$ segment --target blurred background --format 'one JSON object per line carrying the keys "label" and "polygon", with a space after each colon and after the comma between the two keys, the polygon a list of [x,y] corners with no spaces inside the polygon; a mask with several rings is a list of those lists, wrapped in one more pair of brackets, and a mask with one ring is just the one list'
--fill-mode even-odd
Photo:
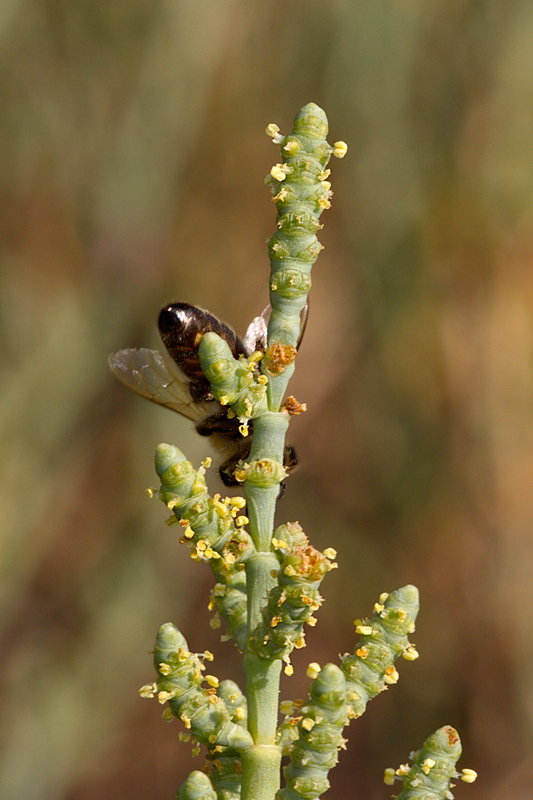
{"label": "blurred background", "polygon": [[369,613],[380,593],[413,582],[421,589],[421,610],[415,641],[422,658],[402,667],[400,684],[371,703],[365,716],[352,724],[328,797],[384,800],[392,795],[381,776],[444,723],[459,727],[465,753],[460,765],[480,771],[477,784],[457,787],[457,800],[524,800],[531,797],[533,722],[533,148],[533,4],[527,0],[4,0],[0,5],[0,229],[2,244],[0,422],[3,474],[0,485],[1,663],[0,797],[4,800],[165,800],[202,760],[178,742],[179,723],[165,724],[157,703],[139,699],[138,686],[155,678],[149,652],[161,622],[178,623],[193,650],[216,650],[215,673],[240,679],[240,658],[209,626],[210,571],[190,561],[158,500],[149,501],[142,490],[155,483],[152,452],[160,440],[178,444],[196,465],[210,452],[187,421],[139,398],[114,381],[105,363],[110,352],[128,346],[159,346],[155,320],[162,303],[182,299],[206,307],[241,331],[267,303],[268,265],[265,242],[274,230],[274,206],[262,181],[279,154],[263,131],[273,121],[288,133],[296,110],[312,99],[326,109],[332,142],[343,138],[351,147],[345,160],[332,163],[334,200],[320,236],[325,248],[314,268],[310,318],[291,390],[310,410],[292,422],[290,436],[302,460],[278,509],[278,521],[299,520],[317,547],[335,546],[341,567],[324,581],[325,605],[305,651],[295,653],[295,677],[283,679],[282,698],[304,697],[306,664],[331,660],[354,647],[353,618]]}

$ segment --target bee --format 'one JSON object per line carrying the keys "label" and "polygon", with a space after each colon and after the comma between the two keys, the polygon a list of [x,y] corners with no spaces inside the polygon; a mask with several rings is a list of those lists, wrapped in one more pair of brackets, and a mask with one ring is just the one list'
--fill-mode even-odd
{"label": "bee", "polygon": [[[233,329],[206,310],[184,302],[173,302],[163,307],[159,313],[158,328],[166,352],[145,348],[121,350],[109,356],[109,365],[115,376],[126,386],[146,398],[178,413],[194,422],[197,432],[202,436],[210,437],[213,444],[224,452],[226,457],[219,469],[220,478],[227,487],[239,485],[234,476],[237,465],[249,456],[253,431],[253,421],[249,427],[249,436],[243,437],[239,430],[240,420],[236,417],[228,418],[227,412],[213,396],[210,386],[201,369],[198,350],[203,334],[214,332],[227,342],[234,357],[248,357],[255,351],[265,352],[267,344],[267,318],[269,307],[249,325],[244,339],[240,339]],[[293,447],[287,444],[284,454],[284,466],[288,472],[296,467],[298,460]],[[307,323],[307,305],[302,314],[301,331],[297,347],[300,343]]]}

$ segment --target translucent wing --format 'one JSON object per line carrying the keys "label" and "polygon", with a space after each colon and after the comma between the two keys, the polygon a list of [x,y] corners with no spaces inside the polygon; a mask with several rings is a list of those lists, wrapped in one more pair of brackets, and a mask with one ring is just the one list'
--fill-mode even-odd
{"label": "translucent wing", "polygon": [[[266,351],[267,347],[268,323],[271,311],[271,307],[269,304],[263,311],[261,315],[254,318],[248,327],[243,342],[247,355],[251,355],[255,350]],[[309,303],[307,302],[301,313],[301,321],[300,332],[296,347],[298,350],[304,335],[307,323],[309,310]]]}
{"label": "translucent wing", "polygon": [[254,318],[248,327],[243,341],[244,347],[247,355],[251,355],[255,350],[265,351],[267,346],[267,330],[268,320],[271,310],[270,304],[264,310],[261,315]]}
{"label": "translucent wing", "polygon": [[206,402],[194,403],[189,390],[189,381],[176,364],[168,357],[155,350],[144,348],[135,349],[127,348],[109,356],[108,362],[113,374],[127,387],[150,400],[177,412],[195,422],[204,418],[212,409],[212,405]]}

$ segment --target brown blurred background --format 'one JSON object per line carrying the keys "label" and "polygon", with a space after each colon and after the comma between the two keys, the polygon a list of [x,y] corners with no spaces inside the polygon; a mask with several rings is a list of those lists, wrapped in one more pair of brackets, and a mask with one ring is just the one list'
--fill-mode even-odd
{"label": "brown blurred background", "polygon": [[402,667],[400,685],[373,701],[363,718],[353,723],[328,798],[386,800],[392,791],[381,783],[383,768],[397,765],[435,729],[448,722],[460,728],[465,754],[461,763],[481,772],[477,784],[457,787],[457,800],[524,800],[531,797],[533,722],[533,270],[533,4],[526,0],[3,0],[0,6],[1,389],[1,674],[0,797],[4,800],[166,800],[199,760],[177,741],[179,724],[161,722],[159,705],[138,698],[137,688],[154,677],[149,651],[160,623],[171,620],[182,628],[193,650],[215,649],[217,675],[240,678],[240,659],[208,624],[209,570],[192,563],[165,522],[165,509],[142,492],[155,481],[151,457],[158,441],[177,443],[197,465],[209,450],[186,421],[133,395],[113,380],[106,363],[108,353],[126,346],[158,346],[155,319],[163,302],[180,299],[203,305],[241,330],[266,304],[268,268],[265,241],[274,229],[274,207],[262,179],[279,156],[263,130],[272,121],[286,133],[298,108],[312,99],[327,110],[332,141],[344,138],[351,146],[345,161],[332,163],[335,198],[320,238],[326,247],[314,269],[310,319],[291,390],[310,410],[290,427],[302,463],[278,509],[278,522],[299,519],[317,547],[335,546],[341,567],[323,583],[326,604],[306,649],[295,656],[296,677],[284,679],[283,698],[303,696],[307,662],[332,660],[354,646],[353,618],[368,613],[380,593],[410,582],[420,587],[422,605],[415,642],[422,658]]}

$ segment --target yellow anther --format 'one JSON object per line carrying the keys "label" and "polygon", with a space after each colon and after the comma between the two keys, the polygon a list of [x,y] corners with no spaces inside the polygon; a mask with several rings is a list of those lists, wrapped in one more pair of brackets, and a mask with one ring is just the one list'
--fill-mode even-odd
{"label": "yellow anther", "polygon": [[244,508],[246,505],[246,500],[244,497],[236,496],[234,497],[229,498],[229,504],[234,507],[238,509]]}
{"label": "yellow anther", "polygon": [[288,676],[292,676],[294,673],[294,669],[292,665],[290,664],[286,664],[286,665],[284,668],[284,673]]}
{"label": "yellow anther", "polygon": [[279,549],[287,547],[287,543],[286,542],[282,540],[278,540],[276,537],[272,537],[272,541],[271,539],[272,544],[275,549]]}
{"label": "yellow anther", "polygon": [[219,617],[218,616],[214,616],[210,621],[210,627],[213,629],[217,629],[221,627],[221,621]]}
{"label": "yellow anther", "polygon": [[343,158],[346,154],[348,146],[344,141],[338,141],[334,143],[334,148],[332,152],[333,156],[339,158]]}
{"label": "yellow anther", "polygon": [[166,676],[170,674],[172,670],[171,666],[167,663],[165,662],[161,662],[158,667],[158,670],[160,674]]}
{"label": "yellow anther", "polygon": [[142,698],[150,699],[154,697],[158,686],[154,683],[150,683],[144,685],[139,688],[139,693]]}
{"label": "yellow anther", "polygon": [[194,532],[193,530],[189,525],[185,530],[183,536],[184,534],[185,538],[190,539],[194,536]]}
{"label": "yellow anther", "polygon": [[337,551],[333,548],[332,547],[328,547],[323,551],[323,555],[329,560],[333,560],[335,559],[337,555]]}
{"label": "yellow anther", "polygon": [[305,647],[306,645],[304,636],[301,636],[295,643],[295,648],[297,649],[301,649]]}
{"label": "yellow anther", "polygon": [[236,413],[230,408],[227,409],[226,415],[228,419],[232,419],[236,417]]}
{"label": "yellow anther", "polygon": [[195,757],[199,755],[200,753],[200,746],[198,745],[192,749],[192,756]]}
{"label": "yellow anther", "polygon": [[224,406],[228,405],[229,402],[229,398],[226,396],[224,395],[220,397],[219,400],[220,405]]}
{"label": "yellow anther", "polygon": [[206,681],[211,687],[216,688],[219,686],[219,680],[216,676],[210,675],[206,675],[205,678]]}
{"label": "yellow anther", "polygon": [[421,766],[421,770],[427,775],[433,767],[434,767],[436,762],[432,758],[428,758],[426,759],[425,759]]}
{"label": "yellow anther", "polygon": [[203,466],[207,469],[209,469],[212,463],[212,458],[208,456],[201,462]]}
{"label": "yellow anther", "polygon": [[325,180],[321,181],[321,183],[322,187],[327,191],[329,191],[331,188],[331,182],[327,181],[328,180]]}
{"label": "yellow anther", "polygon": [[473,783],[476,779],[478,775],[476,771],[468,768],[464,768],[460,777],[463,782],[469,783]]}
{"label": "yellow anther", "polygon": [[329,199],[326,197],[318,199],[318,204],[321,208],[325,209],[329,209],[331,207],[331,203]]}
{"label": "yellow anther", "polygon": [[251,366],[251,369],[257,363],[261,361],[264,356],[264,353],[260,350],[255,350],[247,359]]}
{"label": "yellow anther", "polygon": [[307,620],[307,624],[312,627],[313,627],[316,625],[317,621],[317,619],[313,617],[311,617]]}
{"label": "yellow anther", "polygon": [[384,682],[389,685],[392,685],[397,683],[399,679],[399,674],[393,665],[385,670],[384,678]]}
{"label": "yellow anther", "polygon": [[260,374],[257,379],[257,383],[261,385],[266,385],[268,382],[268,378],[266,375]]}
{"label": "yellow anther", "polygon": [[157,489],[156,489],[152,487],[149,487],[145,489],[145,492],[150,499],[152,499],[155,495],[157,493]]}
{"label": "yellow anther", "polygon": [[356,655],[363,660],[364,660],[368,657],[369,652],[367,647],[364,646],[356,650]]}
{"label": "yellow anther", "polygon": [[204,553],[205,558],[209,560],[210,559],[217,559],[221,558],[220,554],[215,551],[211,548],[207,548]]}
{"label": "yellow anther", "polygon": [[175,693],[174,691],[160,691],[157,696],[158,702],[161,704],[163,704],[173,697]]}
{"label": "yellow anther", "polygon": [[281,621],[282,623],[282,618],[279,616],[275,616],[271,619],[270,626],[272,627],[276,627]]}
{"label": "yellow anther", "polygon": [[396,771],[396,775],[400,776],[400,777],[404,776],[408,774],[410,770],[410,767],[408,763],[404,763],[406,764],[401,764]]}
{"label": "yellow anther", "polygon": [[182,731],[180,731],[178,735],[179,740],[183,742],[189,742],[191,738],[191,735],[186,733]]}
{"label": "yellow anther", "polygon": [[285,567],[283,571],[286,576],[292,577],[297,575],[296,569],[290,564]]}
{"label": "yellow anther", "polygon": [[235,523],[237,527],[242,527],[248,524],[249,523],[249,519],[246,515],[241,515],[236,518]]}
{"label": "yellow anther", "polygon": [[172,721],[173,717],[173,715],[172,710],[168,707],[163,711],[162,715],[162,719],[163,719],[168,722]]}
{"label": "yellow anther", "polygon": [[383,780],[385,784],[389,785],[393,785],[395,780],[395,770],[392,768],[386,768],[384,772],[384,776]]}
{"label": "yellow anther", "polygon": [[419,657],[419,653],[413,645],[408,645],[402,653],[403,658],[408,661],[414,661]]}
{"label": "yellow anther", "polygon": [[246,712],[244,708],[240,707],[239,707],[235,709],[234,715],[236,720],[241,721],[245,719],[246,717]]}
{"label": "yellow anther", "polygon": [[375,603],[374,606],[374,610],[378,615],[384,609],[384,605],[383,605],[379,603]]}
{"label": "yellow anther", "polygon": [[267,125],[266,130],[266,134],[271,138],[275,138],[278,133],[279,133],[280,129],[278,125],[274,123],[271,123]]}
{"label": "yellow anther", "polygon": [[288,700],[280,702],[280,710],[282,714],[286,716],[290,716],[293,712],[295,708],[293,701]]}
{"label": "yellow anther", "polygon": [[318,175],[318,179],[321,181],[325,180],[330,176],[331,172],[331,170],[329,169],[325,169],[323,172]]}
{"label": "yellow anther", "polygon": [[388,597],[389,597],[389,593],[383,592],[379,597],[379,603],[384,604]]}
{"label": "yellow anther", "polygon": [[[248,426],[248,420],[245,420],[243,424],[240,425],[238,429],[241,434],[243,437],[247,437],[249,433]],[[239,480],[238,477],[237,480]],[[236,472],[235,475],[236,477]]]}
{"label": "yellow anther", "polygon": [[316,723],[314,719],[308,718],[304,718],[301,722],[301,727],[308,731],[312,730]]}
{"label": "yellow anther", "polygon": [[166,523],[168,526],[172,526],[177,524],[177,520],[175,516],[173,515],[166,519]]}
{"label": "yellow anther", "polygon": [[167,508],[172,511],[178,504],[178,500],[175,498],[169,499],[166,503]]}
{"label": "yellow anther", "polygon": [[373,630],[374,629],[370,626],[361,624],[357,624],[356,627],[356,632],[357,634],[367,636],[372,634]]}
{"label": "yellow anther", "polygon": [[236,558],[233,554],[229,553],[225,556],[225,562],[230,565],[235,563],[236,559]]}
{"label": "yellow anther", "polygon": [[235,479],[239,482],[244,482],[246,479],[246,470],[243,469],[239,469],[235,471],[234,475]]}
{"label": "yellow anther", "polygon": [[205,650],[203,654],[203,657],[208,661],[212,661],[214,660],[214,656],[212,652],[208,650]]}
{"label": "yellow anther", "polygon": [[203,540],[199,540],[196,545],[198,551],[201,552],[205,551],[207,548],[207,543]]}
{"label": "yellow anther", "polygon": [[316,662],[311,662],[308,666],[306,672],[307,676],[312,679],[315,680],[321,671],[320,665]]}
{"label": "yellow anther", "polygon": [[287,168],[285,164],[277,164],[272,167],[270,171],[270,175],[276,180],[281,181],[285,180],[287,173]]}

